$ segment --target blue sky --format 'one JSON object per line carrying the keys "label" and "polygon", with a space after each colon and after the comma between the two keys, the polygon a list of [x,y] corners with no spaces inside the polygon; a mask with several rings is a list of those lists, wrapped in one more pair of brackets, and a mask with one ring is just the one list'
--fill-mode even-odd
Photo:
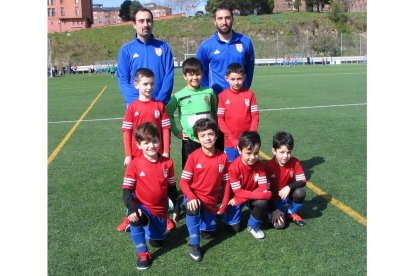
{"label": "blue sky", "polygon": [[[123,0],[93,0],[93,4],[103,4],[104,7],[118,7],[125,1]],[[150,3],[153,2],[157,2],[153,0],[137,0],[142,4]],[[196,9],[199,10],[205,11],[204,9],[205,3],[203,3]],[[207,2],[206,0],[205,2]],[[171,8],[173,8],[172,6]]]}

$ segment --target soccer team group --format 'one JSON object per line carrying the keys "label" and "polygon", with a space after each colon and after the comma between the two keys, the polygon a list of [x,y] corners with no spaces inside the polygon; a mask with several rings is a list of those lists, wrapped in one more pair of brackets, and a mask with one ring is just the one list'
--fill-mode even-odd
{"label": "soccer team group", "polygon": [[[254,63],[254,52],[251,39],[232,30],[233,14],[229,7],[220,6],[214,12],[214,23],[218,31],[200,45],[196,56],[187,59],[181,64],[186,86],[171,96],[174,76],[174,64],[172,54],[168,44],[155,38],[152,33],[153,25],[153,16],[150,10],[141,7],[134,11],[133,26],[137,34],[132,41],[122,46],[118,56],[117,77],[119,86],[127,107],[122,126],[126,170],[123,182],[123,200],[128,212],[117,231],[129,231],[138,255],[137,269],[148,269],[151,264],[151,257],[146,243],[159,248],[165,239],[167,231],[173,229],[180,218],[181,211],[185,212],[185,220],[189,235],[190,257],[197,262],[202,260],[200,239],[210,239],[217,235],[216,231],[217,219],[221,220],[231,231],[238,232],[242,229],[242,210],[245,205],[250,212],[246,230],[255,238],[262,239],[266,236],[261,229],[262,223],[270,223],[275,229],[283,229],[289,220],[300,226],[307,225],[297,212],[304,203],[306,178],[299,160],[291,156],[295,141],[290,133],[278,130],[273,137],[272,159],[265,163],[259,160],[261,141],[258,131],[259,119],[259,110],[254,92],[249,89],[253,79]],[[169,158],[171,133],[182,141],[182,173],[178,184],[183,195],[178,192],[173,160]],[[169,217],[169,201],[173,206],[172,218]],[[173,117],[177,111],[179,126]]]}

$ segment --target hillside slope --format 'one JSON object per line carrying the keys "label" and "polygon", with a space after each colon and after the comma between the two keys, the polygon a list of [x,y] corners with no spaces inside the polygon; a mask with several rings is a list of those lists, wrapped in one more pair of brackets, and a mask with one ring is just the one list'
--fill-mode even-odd
{"label": "hillside slope", "polygon": [[[233,28],[237,31],[246,34],[252,38],[258,58],[272,57],[276,55],[309,52],[313,55],[338,55],[338,28],[343,28],[334,25],[329,19],[327,13],[278,13],[280,14],[240,16],[235,17]],[[49,34],[51,45],[53,65],[61,66],[75,63],[84,65],[106,60],[116,60],[118,51],[120,46],[133,38],[135,31],[131,25],[125,25],[83,30],[69,33],[55,33]],[[168,42],[171,46],[174,56],[183,59],[185,53],[195,53],[200,42],[215,31],[211,16],[200,16],[156,21],[153,32],[155,36]],[[352,37],[352,45],[362,44],[358,40],[361,33],[366,39],[367,21],[367,13],[348,13],[348,24],[345,28],[346,35]],[[278,48],[275,50],[276,43]]]}

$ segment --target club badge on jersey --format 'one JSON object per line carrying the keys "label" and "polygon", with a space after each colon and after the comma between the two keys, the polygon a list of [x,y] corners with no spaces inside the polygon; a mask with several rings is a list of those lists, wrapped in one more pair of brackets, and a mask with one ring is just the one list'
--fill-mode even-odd
{"label": "club badge on jersey", "polygon": [[155,54],[156,52],[157,56],[161,56],[162,54],[162,49],[160,48],[155,48]]}
{"label": "club badge on jersey", "polygon": [[155,110],[154,113],[155,118],[158,119],[160,116],[160,111],[159,110]]}
{"label": "club badge on jersey", "polygon": [[168,169],[163,169],[163,174],[164,178],[167,178],[168,174]]}
{"label": "club badge on jersey", "polygon": [[236,48],[239,53],[242,53],[243,49],[243,45],[241,43],[237,43],[239,44],[236,44]]}
{"label": "club badge on jersey", "polygon": [[224,169],[224,165],[223,164],[219,164],[219,173],[222,173]]}
{"label": "club badge on jersey", "polygon": [[250,106],[250,99],[245,99],[245,102],[244,100],[246,107],[248,107]]}

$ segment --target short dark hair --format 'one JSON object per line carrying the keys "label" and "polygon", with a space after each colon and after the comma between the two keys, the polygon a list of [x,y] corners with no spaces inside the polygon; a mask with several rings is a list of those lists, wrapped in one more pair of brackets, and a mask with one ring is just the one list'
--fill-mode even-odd
{"label": "short dark hair", "polygon": [[142,77],[153,78],[155,78],[154,75],[153,71],[147,68],[139,68],[135,74],[135,81],[138,82],[139,82]]}
{"label": "short dark hair", "polygon": [[246,148],[250,150],[254,148],[257,145],[261,146],[261,139],[259,134],[255,131],[245,131],[240,135],[238,144],[239,150]]}
{"label": "short dark hair", "polygon": [[192,73],[203,73],[203,67],[201,61],[194,57],[190,57],[185,60],[182,65],[182,70],[183,74]]}
{"label": "short dark hair", "polygon": [[233,17],[233,8],[231,8],[227,5],[220,5],[218,6],[213,11],[213,17],[215,20],[216,16],[216,12],[220,10],[226,10],[230,11],[232,19]]}
{"label": "short dark hair", "polygon": [[160,133],[157,127],[154,123],[150,122],[146,122],[136,127],[135,132],[135,138],[136,142],[140,143],[143,141],[151,141],[155,139],[153,138],[158,138],[159,141],[160,139]]}
{"label": "short dark hair", "polygon": [[232,63],[228,65],[226,73],[226,76],[228,76],[232,73],[235,73],[245,75],[245,72],[243,66],[239,63]]}
{"label": "short dark hair", "polygon": [[146,12],[150,13],[151,15],[151,17],[152,21],[154,17],[152,11],[149,9],[142,6],[140,7],[139,7],[134,10],[133,11],[131,15],[131,19],[135,24],[136,22],[136,15],[139,11]]}
{"label": "short dark hair", "polygon": [[292,134],[289,133],[284,131],[277,131],[273,137],[273,147],[275,150],[280,148],[281,146],[285,146],[290,150],[292,150],[294,147],[294,140]]}
{"label": "short dark hair", "polygon": [[211,129],[212,130],[215,132],[216,136],[218,135],[218,125],[212,120],[207,118],[203,118],[196,121],[193,127],[194,136],[197,138],[198,138],[198,133],[204,131]]}

